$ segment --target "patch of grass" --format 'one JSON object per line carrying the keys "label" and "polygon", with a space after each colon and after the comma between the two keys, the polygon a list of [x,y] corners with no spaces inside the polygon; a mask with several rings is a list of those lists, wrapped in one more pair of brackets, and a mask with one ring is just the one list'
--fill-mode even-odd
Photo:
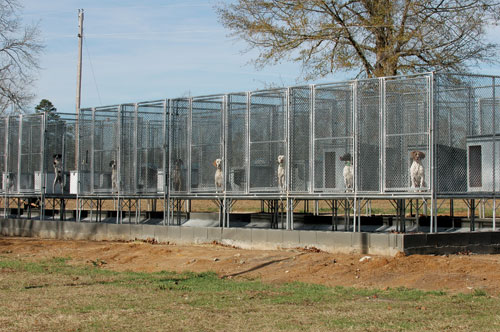
{"label": "patch of grass", "polygon": [[234,331],[332,331],[368,330],[373,331],[441,331],[446,330],[487,331],[500,330],[500,301],[481,290],[476,290],[470,293],[454,295],[443,292],[427,292],[405,288],[383,289],[359,289],[344,287],[329,287],[296,282],[278,285],[268,284],[253,280],[220,279],[215,273],[179,273],[164,271],[155,273],[115,272],[94,264],[79,266],[68,265],[70,258],[56,258],[44,261],[30,262],[7,258],[0,258],[0,306],[2,310],[0,317],[0,331],[55,330],[127,331],[156,330],[190,331],[194,330],[213,331],[229,330]]}

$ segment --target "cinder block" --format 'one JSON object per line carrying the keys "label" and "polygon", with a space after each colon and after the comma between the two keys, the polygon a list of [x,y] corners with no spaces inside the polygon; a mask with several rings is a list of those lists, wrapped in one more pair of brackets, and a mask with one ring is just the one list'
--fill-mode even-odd
{"label": "cinder block", "polygon": [[317,231],[316,234],[317,242],[319,246],[323,246],[325,247],[332,248],[335,246],[333,232],[329,231]]}
{"label": "cinder block", "polygon": [[97,241],[108,240],[107,236],[108,232],[108,225],[113,225],[115,224],[99,223],[88,223],[90,228],[91,228],[90,235],[90,239],[93,240]]}
{"label": "cinder block", "polygon": [[173,242],[171,241],[170,240],[168,234],[169,226],[163,226],[155,228],[155,232],[154,237],[157,242],[162,243]]}
{"label": "cinder block", "polygon": [[[155,229],[160,226],[152,225],[131,225],[131,234],[133,238],[136,238],[141,240],[154,239],[155,235]],[[140,232],[136,234],[134,232],[134,226],[141,226],[136,229]]]}
{"label": "cinder block", "polygon": [[168,241],[176,243],[180,243],[181,239],[181,230],[182,226],[166,226],[168,230]]}
{"label": "cinder block", "polygon": [[222,240],[229,240],[238,242],[242,242],[250,244],[252,240],[252,230],[250,229],[234,228],[224,228],[222,231]]}
{"label": "cinder block", "polygon": [[404,234],[403,237],[403,243],[404,249],[418,247],[426,246],[427,244],[427,234]]}
{"label": "cinder block", "polygon": [[132,240],[130,233],[130,225],[128,224],[108,224],[107,231],[108,240],[113,241],[128,241]]}
{"label": "cinder block", "polygon": [[487,245],[491,244],[491,241],[492,237],[491,232],[471,232],[470,234],[469,232],[470,239],[469,243],[472,245]]}
{"label": "cinder block", "polygon": [[269,230],[263,229],[252,229],[251,232],[251,240],[252,244],[264,244],[268,242],[267,237]]}
{"label": "cinder block", "polygon": [[439,247],[448,246],[465,246],[469,245],[470,241],[470,233],[466,232],[467,233],[440,233],[438,239],[438,243]]}
{"label": "cinder block", "polygon": [[270,229],[266,229],[266,241],[271,244],[273,244],[277,246],[280,246],[283,242],[283,230]]}
{"label": "cinder block", "polygon": [[191,227],[193,230],[193,236],[194,242],[199,243],[205,243],[209,242],[208,239],[208,228],[206,227]]}
{"label": "cinder block", "polygon": [[391,234],[381,234],[371,233],[373,234],[369,234],[369,242],[370,248],[376,248],[380,249],[389,247],[389,235]]}
{"label": "cinder block", "polygon": [[443,234],[433,233],[431,234],[426,234],[426,241],[424,245],[429,246],[439,246],[440,236]]}
{"label": "cinder block", "polygon": [[194,241],[194,227],[182,227],[181,225],[180,230],[180,236],[179,241],[183,243],[193,243]]}
{"label": "cinder block", "polygon": [[61,233],[60,235],[62,239],[85,239],[85,233],[83,227],[79,224],[71,222],[64,222],[66,223],[61,223],[60,228]]}
{"label": "cinder block", "polygon": [[370,243],[370,234],[366,233],[363,233],[355,232],[353,233],[352,234],[352,245],[353,249],[357,249],[362,253],[369,253]]}
{"label": "cinder block", "polygon": [[335,247],[344,248],[351,248],[353,243],[353,241],[352,237],[353,233],[351,232],[333,232],[332,234],[334,239]]}
{"label": "cinder block", "polygon": [[25,237],[31,237],[32,235],[33,224],[37,222],[41,222],[38,220],[20,220],[18,223],[19,235]]}
{"label": "cinder block", "polygon": [[300,244],[300,239],[298,231],[283,230],[283,242],[282,242],[285,247],[298,247],[302,244]]}
{"label": "cinder block", "polygon": [[299,242],[301,246],[317,246],[317,232],[315,231],[294,231],[299,233]]}
{"label": "cinder block", "polygon": [[218,227],[208,227],[207,230],[207,240],[210,242],[215,241],[220,242],[222,239],[222,228]]}
{"label": "cinder block", "polygon": [[59,230],[56,222],[44,221],[46,222],[40,222],[36,228],[39,228],[39,237],[44,238],[49,238],[53,239],[57,238],[60,233],[60,228]]}

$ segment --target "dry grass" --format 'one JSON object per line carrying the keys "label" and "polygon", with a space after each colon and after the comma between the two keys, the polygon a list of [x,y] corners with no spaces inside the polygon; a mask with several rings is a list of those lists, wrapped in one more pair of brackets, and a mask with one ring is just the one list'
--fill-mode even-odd
{"label": "dry grass", "polygon": [[331,288],[323,286],[299,283],[283,284],[266,284],[255,280],[239,281],[218,278],[214,273],[181,273],[163,272],[155,273],[115,272],[103,269],[107,262],[89,262],[84,266],[67,265],[69,259],[55,258],[51,260],[29,262],[0,256],[0,331],[167,331],[350,331],[354,330],[373,331],[500,331],[500,300],[480,291],[470,294],[453,295],[442,292],[425,292],[407,289],[356,289],[339,287]]}

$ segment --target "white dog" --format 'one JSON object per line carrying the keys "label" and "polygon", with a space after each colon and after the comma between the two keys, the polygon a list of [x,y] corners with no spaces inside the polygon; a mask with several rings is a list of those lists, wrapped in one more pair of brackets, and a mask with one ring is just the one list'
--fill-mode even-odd
{"label": "white dog", "polygon": [[220,192],[219,191],[220,188],[222,192],[224,191],[223,186],[223,179],[222,164],[222,160],[220,159],[216,159],[214,162],[214,166],[216,167],[215,176],[215,182],[216,192]]}
{"label": "white dog", "polygon": [[112,191],[114,192],[118,192],[118,187],[117,168],[117,163],[114,161],[116,160],[111,160],[109,164],[109,165],[111,168],[112,173],[111,175],[112,187]]}
{"label": "white dog", "polygon": [[284,168],[285,156],[283,155],[279,155],[278,158],[278,184],[281,192],[285,190],[285,166]]}
{"label": "white dog", "polygon": [[346,190],[347,191],[352,191],[353,189],[353,174],[352,157],[350,153],[347,153],[340,157],[340,160],[345,162],[345,165],[343,171],[344,182]]}
{"label": "white dog", "polygon": [[174,168],[172,172],[173,189],[176,191],[181,191],[182,189],[182,168],[183,162],[181,159],[177,159],[174,163]]}
{"label": "white dog", "polygon": [[16,186],[16,174],[14,173],[6,173],[5,179],[6,183],[6,190],[7,192],[11,192],[15,190]]}
{"label": "white dog", "polygon": [[425,153],[420,151],[412,151],[410,154],[411,159],[409,160],[413,161],[410,167],[410,179],[412,188],[421,188],[425,187],[425,171],[423,166],[421,160],[425,158]]}
{"label": "white dog", "polygon": [[54,154],[53,157],[53,166],[55,175],[53,183],[53,191],[51,192],[55,193],[55,188],[56,184],[59,184],[61,189],[61,193],[63,193],[64,189],[63,177],[62,160],[62,155],[60,154]]}

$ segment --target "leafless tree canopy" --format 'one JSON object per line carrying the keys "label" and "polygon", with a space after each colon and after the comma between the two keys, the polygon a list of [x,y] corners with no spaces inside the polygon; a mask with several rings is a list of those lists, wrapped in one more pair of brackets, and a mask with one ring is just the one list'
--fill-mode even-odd
{"label": "leafless tree canopy", "polygon": [[31,86],[34,80],[34,75],[39,68],[38,61],[38,56],[43,48],[39,38],[39,30],[37,25],[33,25],[23,26],[19,15],[20,5],[16,0],[0,0],[0,114],[4,113],[12,107],[21,111],[26,109],[33,96],[30,91]]}
{"label": "leafless tree canopy", "polygon": [[260,53],[255,63],[258,67],[279,62],[283,59],[291,60],[302,63],[305,78],[323,77],[333,72],[359,70],[359,75],[369,77],[395,75],[399,73],[407,73],[436,70],[464,71],[467,67],[483,62],[495,62],[499,44],[487,43],[485,30],[488,25],[498,23],[500,15],[500,3],[491,0],[287,0],[238,0],[231,4],[221,4],[216,7],[220,21],[233,35],[246,41],[251,49],[257,48]]}

